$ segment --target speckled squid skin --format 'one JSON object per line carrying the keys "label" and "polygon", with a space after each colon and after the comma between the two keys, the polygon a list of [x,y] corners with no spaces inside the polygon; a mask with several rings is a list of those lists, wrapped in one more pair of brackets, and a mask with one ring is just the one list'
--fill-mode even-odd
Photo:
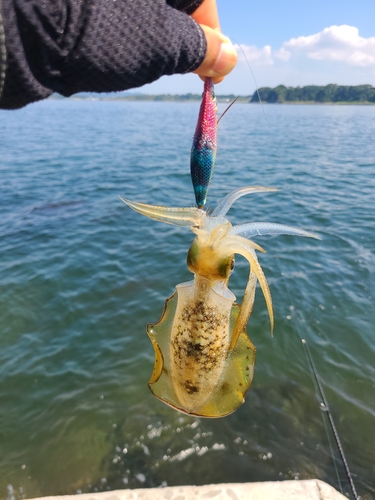
{"label": "speckled squid skin", "polygon": [[180,402],[187,411],[193,411],[203,405],[220,381],[221,376],[224,369],[230,342],[229,321],[233,300],[222,297],[212,290],[207,279],[198,277],[192,285],[177,285],[178,301],[170,338],[171,377],[174,382],[176,394]]}
{"label": "speckled squid skin", "polygon": [[209,185],[212,177],[217,147],[217,108],[213,82],[211,78],[206,78],[204,85],[204,91],[195,132],[192,145],[190,167],[192,180],[196,202],[199,208],[203,208],[206,202]]}

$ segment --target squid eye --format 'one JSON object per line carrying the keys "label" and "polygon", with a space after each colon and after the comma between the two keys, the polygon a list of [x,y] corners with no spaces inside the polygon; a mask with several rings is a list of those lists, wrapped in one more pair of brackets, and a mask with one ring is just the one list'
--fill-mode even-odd
{"label": "squid eye", "polygon": [[230,262],[228,274],[228,277],[231,276],[235,267],[235,259],[233,255],[231,262],[230,260]]}
{"label": "squid eye", "polygon": [[210,96],[210,97],[213,102],[216,98],[214,91],[211,91]]}
{"label": "squid eye", "polygon": [[188,267],[191,272],[195,272],[198,258],[198,246],[196,242],[194,241],[191,246],[188,252],[187,259],[187,263]]}
{"label": "squid eye", "polygon": [[218,267],[219,274],[223,277],[228,279],[230,275],[231,275],[234,268],[234,257],[228,257],[224,258],[220,263]]}

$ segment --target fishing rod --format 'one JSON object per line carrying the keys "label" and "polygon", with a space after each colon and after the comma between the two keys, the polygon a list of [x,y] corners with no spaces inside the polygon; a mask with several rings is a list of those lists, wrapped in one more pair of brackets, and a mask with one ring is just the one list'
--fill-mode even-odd
{"label": "fishing rod", "polygon": [[[315,381],[315,392],[318,397],[316,387],[318,388],[322,402],[320,404],[320,409],[326,413],[328,418],[335,441],[338,449],[352,493],[354,500],[361,500],[357,493],[354,483],[339,436],[324,390],[321,382],[307,341],[302,335],[297,315],[296,317],[297,330],[301,341],[304,347]],[[322,416],[326,430],[327,438],[331,449],[331,453],[338,481],[341,489],[341,484],[335,462],[335,460],[325,420]],[[284,280],[290,302],[292,302],[290,292],[286,280]]]}
{"label": "fishing rod", "polygon": [[305,349],[310,365],[312,371],[318,388],[321,396],[322,402],[320,406],[323,411],[327,414],[328,418],[340,455],[346,474],[349,483],[351,488],[354,499],[357,500],[359,499],[345,455],[337,429],[335,425],[333,417],[329,407],[328,402],[326,397],[319,377],[317,371],[307,340],[301,337],[302,344],[304,345]]}

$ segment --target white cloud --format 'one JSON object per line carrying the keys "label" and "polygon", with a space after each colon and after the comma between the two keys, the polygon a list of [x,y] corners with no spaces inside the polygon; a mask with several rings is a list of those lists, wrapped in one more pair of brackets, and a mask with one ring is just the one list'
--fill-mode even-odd
{"label": "white cloud", "polygon": [[236,43],[235,47],[238,53],[239,61],[247,61],[256,65],[271,65],[275,63],[272,56],[272,50],[271,46],[267,45],[262,48],[258,48],[255,46],[248,46],[243,44],[237,45]]}
{"label": "white cloud", "polygon": [[283,43],[279,49],[273,50],[268,44],[262,48],[254,46],[236,45],[239,57],[239,62],[245,60],[244,53],[249,62],[261,66],[269,66],[275,64],[275,59],[286,62],[296,57],[305,57],[316,60],[337,61],[356,66],[368,66],[375,65],[375,37],[364,38],[360,36],[357,28],[352,26],[344,25],[340,26],[332,26],[324,29],[320,32],[312,35],[293,38]]}
{"label": "white cloud", "polygon": [[339,26],[331,26],[314,35],[293,38],[283,44],[282,48],[291,55],[304,55],[311,59],[340,61],[351,65],[360,66],[366,66],[375,65],[375,37],[364,38],[360,36],[357,28],[352,26],[344,25]]}
{"label": "white cloud", "polygon": [[[237,47],[239,63],[233,72],[225,78],[224,82],[220,86],[220,93],[235,93],[247,95],[252,92],[251,87],[274,86],[281,84],[288,86],[325,85],[332,83],[343,85],[351,85],[370,84],[375,86],[375,37],[360,37],[357,27],[346,25],[328,27],[314,34],[289,39],[279,46],[273,47],[269,45],[262,47],[242,45]],[[251,67],[251,73],[246,65],[243,51]]]}
{"label": "white cloud", "polygon": [[282,47],[278,50],[274,51],[274,54],[275,58],[283,61],[287,61],[290,59],[291,55],[291,53],[283,47]]}

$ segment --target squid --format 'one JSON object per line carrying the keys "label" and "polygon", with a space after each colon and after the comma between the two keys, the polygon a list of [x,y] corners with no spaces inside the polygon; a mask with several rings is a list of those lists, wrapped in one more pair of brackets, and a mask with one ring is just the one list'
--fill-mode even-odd
{"label": "squid", "polygon": [[[253,308],[257,283],[259,283],[266,301],[272,333],[274,326],[272,299],[268,284],[255,252],[265,252],[262,247],[250,239],[255,236],[286,234],[321,239],[315,234],[283,224],[259,222],[232,225],[226,216],[233,203],[242,196],[254,193],[277,191],[272,187],[250,186],[234,190],[224,197],[210,215],[202,207],[178,208],[151,205],[120,198],[124,203],[137,212],[154,220],[178,226],[187,226],[194,233],[195,238],[187,254],[187,267],[194,275],[194,279],[185,283],[178,284],[172,296],[166,300],[161,318],[156,324],[147,324],[147,332],[155,352],[154,368],[148,385],[152,393],[163,402],[185,414],[211,418],[223,417],[232,413],[242,404],[253,379],[256,349],[246,333],[246,327]],[[249,263],[249,275],[241,305],[237,304],[235,295],[228,289],[228,282],[234,268],[236,254],[243,256]]]}

